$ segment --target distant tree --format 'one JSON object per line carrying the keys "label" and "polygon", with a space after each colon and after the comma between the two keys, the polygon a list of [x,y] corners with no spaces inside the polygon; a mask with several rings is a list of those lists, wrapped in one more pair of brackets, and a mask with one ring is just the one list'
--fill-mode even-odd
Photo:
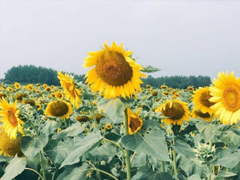
{"label": "distant tree", "polygon": [[181,89],[185,89],[189,86],[193,86],[195,88],[201,87],[208,86],[211,84],[211,80],[210,77],[206,76],[188,76],[190,77],[184,76],[173,76],[167,77],[169,76],[155,78],[150,75],[146,78],[141,79],[143,80],[144,84],[148,84],[152,86],[153,87],[157,88],[164,84],[170,87],[175,88]]}

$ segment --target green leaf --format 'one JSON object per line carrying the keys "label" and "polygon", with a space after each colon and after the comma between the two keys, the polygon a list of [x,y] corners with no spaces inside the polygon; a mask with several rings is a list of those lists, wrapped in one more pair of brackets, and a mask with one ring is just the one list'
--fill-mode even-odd
{"label": "green leaf", "polygon": [[1,178],[1,180],[9,180],[14,178],[18,175],[23,172],[26,166],[27,162],[26,158],[25,157],[23,158],[19,158],[18,159],[17,154],[10,162],[6,168],[5,171],[6,172]]}
{"label": "green leaf", "polygon": [[217,177],[226,177],[224,178],[228,177],[232,177],[238,175],[236,174],[231,172],[223,171],[219,171]]}
{"label": "green leaf", "polygon": [[31,158],[33,157],[45,147],[48,141],[48,139],[47,134],[42,133],[39,137],[33,138],[29,136],[24,136],[21,141],[21,149],[24,155],[26,155],[26,156]]}
{"label": "green leaf", "polygon": [[178,153],[185,155],[187,157],[192,159],[195,158],[195,154],[192,150],[191,148],[187,143],[180,139],[177,139],[174,145],[172,146],[174,150]]}
{"label": "green leaf", "polygon": [[57,139],[63,138],[68,136],[73,137],[81,133],[81,132],[85,130],[86,125],[79,126],[81,125],[77,122],[78,123],[73,124],[69,127],[61,131],[59,132],[61,133],[56,134],[55,137]]}
{"label": "green leaf", "polygon": [[58,123],[55,121],[51,120],[47,120],[47,121],[42,130],[42,132],[48,134],[48,135],[54,132],[58,127]]}
{"label": "green leaf", "polygon": [[144,69],[140,71],[144,72],[149,73],[160,71],[161,71],[161,69],[150,66],[152,65],[148,65],[146,66],[142,66],[143,68]]}
{"label": "green leaf", "polygon": [[200,176],[197,174],[195,174],[191,176],[186,180],[201,180]]}
{"label": "green leaf", "polygon": [[57,180],[61,180],[65,179],[70,180],[85,180],[89,177],[86,176],[87,172],[89,169],[87,164],[84,164],[80,166],[79,165],[71,166],[66,167],[62,173],[57,177]]}
{"label": "green leaf", "polygon": [[109,117],[110,117],[112,122],[110,123],[117,124],[122,123],[124,120],[124,114],[125,104],[118,98],[114,98],[116,99],[102,99],[98,101],[98,108],[99,110],[103,110],[107,115]]}
{"label": "green leaf", "polygon": [[[142,129],[135,134],[133,135],[126,135],[122,137],[121,142],[123,146],[127,149],[134,151],[138,153],[142,152],[152,156],[153,157],[159,160],[165,161],[169,161],[170,159],[169,158],[167,146],[164,134],[158,123],[155,122],[150,120],[148,120],[144,122]],[[155,127],[159,126],[158,127],[158,128]]]}
{"label": "green leaf", "polygon": [[217,164],[221,165],[228,168],[232,168],[236,166],[240,161],[240,150],[237,150],[239,151],[230,154],[218,159]]}
{"label": "green leaf", "polygon": [[88,135],[82,139],[83,138],[79,138],[79,142],[74,145],[73,149],[69,155],[66,158],[63,162],[60,167],[61,168],[66,165],[71,165],[79,162],[80,160],[79,158],[83,155],[89,152],[93,149],[99,145],[103,138],[100,133],[99,130],[97,133],[93,133]]}

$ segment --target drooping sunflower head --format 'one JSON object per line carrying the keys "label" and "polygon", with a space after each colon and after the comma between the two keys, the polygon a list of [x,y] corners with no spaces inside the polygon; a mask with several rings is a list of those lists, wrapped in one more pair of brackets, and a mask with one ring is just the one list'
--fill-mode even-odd
{"label": "drooping sunflower head", "polygon": [[143,124],[143,121],[142,120],[139,116],[139,112],[141,109],[141,108],[135,113],[130,110],[130,108],[127,108],[128,124],[128,130],[130,135],[134,134],[140,130]]}
{"label": "drooping sunflower head", "polygon": [[158,91],[151,91],[152,96],[157,96],[158,95]]}
{"label": "drooping sunflower head", "polygon": [[80,90],[76,88],[75,84],[72,78],[68,76],[68,74],[63,75],[59,70],[58,74],[58,78],[60,81],[60,83],[63,89],[64,89],[65,97],[68,100],[70,100],[71,104],[76,108],[78,109],[80,107],[79,103],[83,103],[82,102],[80,98],[81,94]]}
{"label": "drooping sunflower head", "polygon": [[162,114],[163,115],[167,117],[166,119],[163,119],[161,120],[167,124],[180,125],[182,125],[183,121],[189,121],[190,117],[190,112],[188,107],[186,103],[182,101],[177,99],[172,99],[174,100],[169,100],[167,101],[163,104],[159,106],[156,110],[156,112],[161,112]]}
{"label": "drooping sunflower head", "polygon": [[70,104],[68,102],[64,101],[59,101],[59,100],[57,101],[53,101],[48,104],[44,112],[47,116],[59,117],[64,120],[65,118],[69,119],[69,117],[72,113],[72,108]]}
{"label": "drooping sunflower head", "polygon": [[192,113],[192,117],[195,118],[199,118],[204,120],[205,121],[210,122],[211,120],[211,115],[213,120],[214,118],[214,114],[212,114],[212,115],[207,112],[205,112],[205,113],[201,111],[201,110],[197,108],[193,108]]}
{"label": "drooping sunflower head", "polygon": [[14,156],[19,153],[20,154],[21,152],[21,148],[20,150],[21,144],[20,145],[21,139],[21,137],[19,137],[16,139],[12,139],[3,131],[1,131],[0,134],[0,157],[3,154],[5,156],[13,157]]}
{"label": "drooping sunflower head", "polygon": [[15,81],[14,86],[16,89],[20,89],[21,87],[21,86],[17,81],[16,83]]}
{"label": "drooping sunflower head", "polygon": [[168,89],[168,86],[166,85],[161,85],[160,88],[163,89]]}
{"label": "drooping sunflower head", "polygon": [[18,94],[14,94],[16,95],[14,96],[16,100],[21,101],[22,101],[25,96],[26,98],[26,94],[20,93],[16,93]]}
{"label": "drooping sunflower head", "polygon": [[230,73],[230,75],[227,71],[226,74],[223,72],[218,74],[218,79],[215,78],[213,82],[213,86],[210,87],[210,94],[212,97],[208,100],[211,102],[216,103],[211,107],[215,112],[215,113],[223,124],[237,124],[238,120],[240,120],[240,79],[235,77],[233,72]]}
{"label": "drooping sunflower head", "polygon": [[84,116],[76,116],[75,120],[76,118],[76,121],[82,122],[86,122],[90,120],[90,117],[88,116],[82,115]]}
{"label": "drooping sunflower head", "polygon": [[139,71],[143,68],[131,58],[132,51],[124,51],[123,45],[121,43],[118,47],[114,41],[111,47],[107,46],[106,41],[104,44],[105,49],[95,52],[89,52],[88,57],[84,59],[85,63],[84,62],[83,67],[88,68],[94,66],[96,66],[88,72],[85,77],[87,78],[86,81],[91,87],[92,91],[95,92],[99,91],[100,95],[104,94],[104,98],[114,98],[119,96],[126,97],[130,97],[136,93],[136,92],[141,90],[140,84],[143,83],[140,77],[145,77],[147,76]]}
{"label": "drooping sunflower head", "polygon": [[194,92],[192,102],[193,100],[194,106],[198,109],[200,109],[202,113],[206,113],[213,114],[214,111],[210,107],[214,105],[214,103],[209,101],[209,100],[212,96],[211,97],[209,87],[204,87],[206,88],[201,87],[195,91]]}
{"label": "drooping sunflower head", "polygon": [[3,123],[2,126],[3,129],[10,138],[11,139],[16,139],[17,135],[17,132],[19,132],[23,134],[22,124],[24,124],[24,123],[19,117],[20,110],[17,110],[17,101],[14,102],[16,103],[9,103],[3,98],[0,102],[0,115],[1,119],[0,121]]}
{"label": "drooping sunflower head", "polygon": [[4,93],[0,93],[0,100],[6,97],[8,96]]}
{"label": "drooping sunflower head", "polygon": [[34,86],[31,84],[29,84],[26,86],[28,90],[33,91],[34,90]]}

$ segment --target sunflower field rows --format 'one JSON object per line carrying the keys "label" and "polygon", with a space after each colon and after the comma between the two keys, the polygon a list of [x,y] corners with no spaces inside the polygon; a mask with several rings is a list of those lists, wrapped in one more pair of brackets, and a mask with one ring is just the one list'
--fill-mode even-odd
{"label": "sunflower field rows", "polygon": [[149,85],[143,85],[141,78],[146,77],[146,73],[157,71],[157,68],[150,67],[142,68],[132,57],[132,52],[124,50],[121,43],[118,47],[114,41],[110,48],[105,42],[103,50],[88,53],[89,57],[85,58],[83,66],[87,68],[94,66],[86,75],[86,83],[76,82],[72,76],[58,72],[58,76],[61,86],[56,86],[44,84],[30,84],[24,85],[17,82],[13,84],[0,84],[0,180],[7,180],[115,180],[207,180],[240,179],[240,151],[239,147],[240,141],[240,78],[234,76],[233,72],[220,72],[211,86],[196,89],[190,86],[186,89],[174,89],[163,84],[158,88],[154,88]]}

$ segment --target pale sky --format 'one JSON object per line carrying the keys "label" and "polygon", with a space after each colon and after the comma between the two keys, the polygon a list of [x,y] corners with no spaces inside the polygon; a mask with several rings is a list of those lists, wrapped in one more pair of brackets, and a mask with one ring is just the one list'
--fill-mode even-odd
{"label": "pale sky", "polygon": [[10,0],[0,0],[0,78],[4,78],[4,75],[11,67],[21,65],[30,65],[41,66],[52,69],[80,74],[84,74],[90,69],[84,69],[82,65],[87,52],[100,50],[106,40],[109,46],[114,41],[118,44],[123,43],[124,47],[134,52],[133,57],[138,58],[136,62],[142,65],[151,65],[164,70],[151,74],[155,77],[179,75],[182,76],[199,75],[208,76],[217,78],[218,72],[227,71],[234,71],[236,76],[240,76],[240,1],[222,0],[213,0],[209,1],[199,0],[178,0],[152,1],[134,0],[122,1],[112,0],[96,1],[90,0],[86,1],[70,0],[20,0],[16,1]]}

